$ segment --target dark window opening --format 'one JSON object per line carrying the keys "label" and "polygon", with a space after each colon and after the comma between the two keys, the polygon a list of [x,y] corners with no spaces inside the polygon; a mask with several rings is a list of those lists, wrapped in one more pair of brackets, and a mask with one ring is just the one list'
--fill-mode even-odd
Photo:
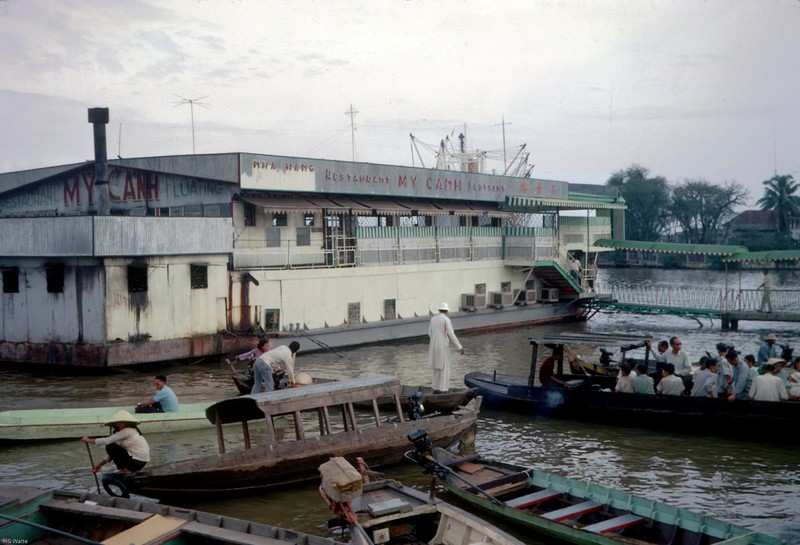
{"label": "dark window opening", "polygon": [[315,218],[314,214],[305,214],[304,217],[304,225],[307,226],[313,226],[314,224]]}
{"label": "dark window opening", "polygon": [[287,213],[274,213],[273,216],[272,225],[276,227],[288,226]]}
{"label": "dark window opening", "polygon": [[250,203],[245,202],[243,207],[244,221],[244,226],[256,226],[256,206]]}
{"label": "dark window opening", "polygon": [[128,291],[131,292],[148,292],[148,269],[146,266],[134,265],[129,265],[127,269]]}
{"label": "dark window opening", "polygon": [[19,293],[19,271],[18,267],[13,267],[2,271],[3,293]]}
{"label": "dark window opening", "polygon": [[199,289],[208,288],[208,267],[205,265],[190,265],[191,289]]}
{"label": "dark window opening", "polygon": [[47,289],[48,293],[63,293],[64,285],[64,265],[54,265],[46,267],[46,273]]}

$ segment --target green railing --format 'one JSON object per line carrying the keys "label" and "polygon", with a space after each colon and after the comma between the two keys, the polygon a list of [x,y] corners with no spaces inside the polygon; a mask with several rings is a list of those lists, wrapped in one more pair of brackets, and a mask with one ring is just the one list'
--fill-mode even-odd
{"label": "green railing", "polygon": [[[648,306],[657,309],[672,309],[686,313],[699,312],[757,312],[761,310],[763,291],[750,289],[698,288],[666,287],[620,287],[598,286],[598,292],[611,294],[610,305],[623,305]],[[773,312],[796,313],[800,312],[800,290],[772,290],[770,296]]]}

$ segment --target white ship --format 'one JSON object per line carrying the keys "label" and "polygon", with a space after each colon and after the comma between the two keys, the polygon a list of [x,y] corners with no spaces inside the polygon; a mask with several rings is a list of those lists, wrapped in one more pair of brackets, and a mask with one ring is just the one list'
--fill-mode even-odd
{"label": "white ship", "polygon": [[299,338],[303,350],[360,344],[426,335],[428,319],[442,301],[449,304],[457,331],[574,319],[581,315],[580,298],[592,297],[589,257],[605,249],[592,245],[600,238],[623,238],[625,203],[611,187],[478,172],[470,153],[452,170],[240,153],[105,160],[104,140],[95,130],[96,161],[0,174],[0,360],[4,362],[88,366],[114,366],[208,356],[251,347],[253,337],[268,336],[280,344]]}

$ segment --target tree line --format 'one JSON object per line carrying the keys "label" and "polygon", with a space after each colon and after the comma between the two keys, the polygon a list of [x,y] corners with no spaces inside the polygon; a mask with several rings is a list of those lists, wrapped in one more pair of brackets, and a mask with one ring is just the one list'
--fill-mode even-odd
{"label": "tree line", "polygon": [[738,214],[737,209],[745,205],[750,193],[737,182],[727,182],[722,185],[715,185],[704,179],[688,179],[671,185],[663,176],[650,176],[648,169],[634,163],[629,168],[613,172],[605,184],[617,188],[627,204],[625,234],[627,240],[656,241],[665,238],[678,242],[701,244],[734,244],[748,246],[749,250],[768,249],[788,249],[796,246],[790,235],[791,222],[800,218],[800,196],[795,195],[799,186],[791,175],[776,175],[762,182],[765,187],[763,196],[755,203],[763,210],[773,210],[777,219],[777,235],[770,248],[757,248],[745,237],[734,237],[730,231],[730,221]]}

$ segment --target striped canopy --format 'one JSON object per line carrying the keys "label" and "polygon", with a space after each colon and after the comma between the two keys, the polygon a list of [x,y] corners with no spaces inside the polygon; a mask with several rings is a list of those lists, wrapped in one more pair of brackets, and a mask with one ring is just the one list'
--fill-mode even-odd
{"label": "striped canopy", "polygon": [[663,253],[686,254],[707,255],[730,256],[742,253],[747,253],[747,248],[741,246],[697,244],[667,243],[610,239],[599,239],[594,244],[595,246],[608,248]]}

